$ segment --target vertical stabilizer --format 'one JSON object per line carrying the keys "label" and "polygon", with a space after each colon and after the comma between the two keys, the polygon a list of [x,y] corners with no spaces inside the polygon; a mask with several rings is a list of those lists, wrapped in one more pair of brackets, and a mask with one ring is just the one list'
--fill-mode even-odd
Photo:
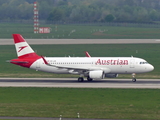
{"label": "vertical stabilizer", "polygon": [[20,34],[13,34],[14,41],[15,45],[18,58],[24,58],[37,57],[38,56],[29,45],[25,40]]}

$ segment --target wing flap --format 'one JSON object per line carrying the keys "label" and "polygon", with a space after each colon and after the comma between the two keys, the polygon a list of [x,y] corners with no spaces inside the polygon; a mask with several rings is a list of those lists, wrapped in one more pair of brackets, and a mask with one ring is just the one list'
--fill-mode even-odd
{"label": "wing flap", "polygon": [[49,64],[43,56],[41,56],[43,60],[46,65],[59,68],[64,69],[72,70],[79,71],[83,71],[81,70],[86,71],[90,70],[90,68],[78,67],[74,67],[66,66],[68,67],[63,66],[53,65]]}

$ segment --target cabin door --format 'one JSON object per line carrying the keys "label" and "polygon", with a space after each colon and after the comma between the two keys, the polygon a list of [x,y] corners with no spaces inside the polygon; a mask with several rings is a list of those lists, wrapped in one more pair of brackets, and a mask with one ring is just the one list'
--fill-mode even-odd
{"label": "cabin door", "polygon": [[130,61],[130,68],[134,68],[135,61],[136,60],[132,59]]}
{"label": "cabin door", "polygon": [[38,60],[36,63],[36,68],[40,68],[40,62]]}

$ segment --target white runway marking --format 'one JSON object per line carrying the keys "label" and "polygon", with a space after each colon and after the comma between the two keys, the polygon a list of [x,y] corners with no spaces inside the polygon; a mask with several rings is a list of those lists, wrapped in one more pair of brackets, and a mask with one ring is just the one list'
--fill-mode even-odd
{"label": "white runway marking", "polygon": [[91,82],[86,81],[82,82],[78,82],[76,78],[0,78],[0,87],[52,87],[69,88],[145,88],[156,89],[160,89],[160,80],[158,79],[137,79],[137,82],[132,82],[131,79],[111,79],[99,80],[95,80]]}

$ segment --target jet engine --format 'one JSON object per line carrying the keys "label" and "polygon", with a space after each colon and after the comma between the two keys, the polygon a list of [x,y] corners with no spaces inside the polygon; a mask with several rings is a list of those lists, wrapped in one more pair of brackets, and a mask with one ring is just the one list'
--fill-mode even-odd
{"label": "jet engine", "polygon": [[105,76],[104,72],[101,70],[97,70],[95,71],[90,71],[89,73],[89,77],[93,79],[103,79]]}
{"label": "jet engine", "polygon": [[112,78],[118,77],[118,74],[105,74],[105,77]]}

